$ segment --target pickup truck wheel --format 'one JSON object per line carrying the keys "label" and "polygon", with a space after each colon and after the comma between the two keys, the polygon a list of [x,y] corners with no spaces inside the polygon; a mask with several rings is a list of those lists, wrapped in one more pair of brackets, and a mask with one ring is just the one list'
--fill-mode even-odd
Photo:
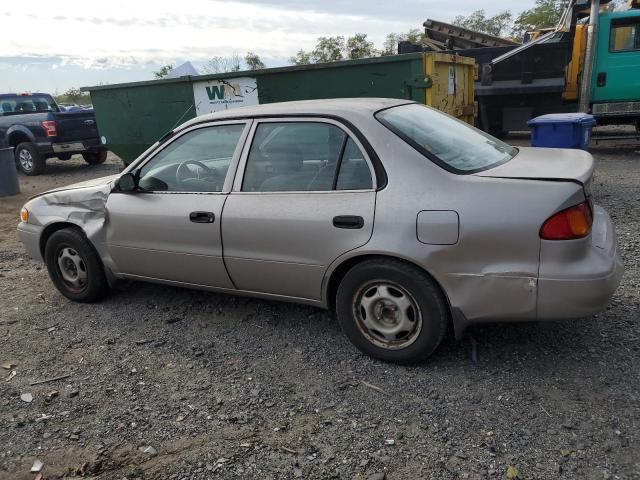
{"label": "pickup truck wheel", "polygon": [[96,165],[101,164],[105,162],[107,157],[107,150],[101,150],[97,152],[86,152],[82,154],[83,157],[86,162],[91,165]]}
{"label": "pickup truck wheel", "polygon": [[449,315],[446,302],[438,286],[425,272],[411,265],[392,259],[362,261],[345,274],[338,288],[336,299],[336,311],[338,321],[343,331],[355,346],[363,352],[381,360],[403,364],[416,362],[426,359],[442,341],[449,322]]}
{"label": "pickup truck wheel", "polygon": [[27,175],[33,176],[38,175],[44,172],[46,163],[46,159],[38,152],[34,144],[30,142],[24,142],[17,145],[14,154],[17,168],[22,172]]}
{"label": "pickup truck wheel", "polygon": [[55,286],[65,297],[77,302],[93,302],[105,296],[109,289],[102,262],[93,246],[79,229],[73,228],[66,228],[53,233],[45,245],[45,260],[50,277]]}
{"label": "pickup truck wheel", "polygon": [[57,157],[60,161],[61,160],[65,161],[71,159],[72,155],[70,154],[58,154]]}

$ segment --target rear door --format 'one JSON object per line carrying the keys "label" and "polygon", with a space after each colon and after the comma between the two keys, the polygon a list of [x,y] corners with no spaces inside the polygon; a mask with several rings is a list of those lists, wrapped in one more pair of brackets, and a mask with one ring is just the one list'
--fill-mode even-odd
{"label": "rear door", "polygon": [[240,163],[233,188],[224,207],[222,223],[222,233],[225,249],[225,264],[237,289],[315,300],[321,299],[322,279],[327,268],[339,255],[368,243],[373,230],[376,188],[373,168],[360,143],[348,129],[334,120],[313,118],[293,118],[289,119],[266,119],[255,122]]}
{"label": "rear door", "polygon": [[250,122],[238,121],[194,126],[167,144],[139,168],[141,192],[111,192],[107,202],[107,238],[108,250],[119,272],[131,278],[153,279],[222,288],[233,288],[223,263],[220,223],[223,206],[231,184],[244,139]]}

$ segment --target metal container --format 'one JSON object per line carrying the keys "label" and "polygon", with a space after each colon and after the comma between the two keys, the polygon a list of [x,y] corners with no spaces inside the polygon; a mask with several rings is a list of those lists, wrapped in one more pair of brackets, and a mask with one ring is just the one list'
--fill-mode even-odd
{"label": "metal container", "polygon": [[82,89],[90,92],[100,133],[109,148],[128,164],[158,139],[180,124],[199,115],[241,106],[310,99],[361,97],[405,98],[432,106],[470,123],[474,123],[475,107],[473,84],[476,75],[475,60],[445,53],[416,53],[328,63],[209,75],[187,76],[171,79],[89,87]]}
{"label": "metal container", "polygon": [[20,193],[19,185],[13,151],[13,147],[9,147],[7,148],[0,148],[0,197],[16,195],[16,194]]}

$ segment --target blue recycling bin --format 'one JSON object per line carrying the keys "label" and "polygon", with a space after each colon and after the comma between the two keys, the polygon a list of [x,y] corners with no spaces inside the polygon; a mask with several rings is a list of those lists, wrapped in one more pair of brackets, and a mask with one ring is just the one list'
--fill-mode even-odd
{"label": "blue recycling bin", "polygon": [[580,149],[586,150],[590,142],[591,138],[592,129],[595,124],[595,120],[592,115],[584,113],[560,113],[543,115],[532,119],[527,122],[531,130],[531,146],[536,147]]}

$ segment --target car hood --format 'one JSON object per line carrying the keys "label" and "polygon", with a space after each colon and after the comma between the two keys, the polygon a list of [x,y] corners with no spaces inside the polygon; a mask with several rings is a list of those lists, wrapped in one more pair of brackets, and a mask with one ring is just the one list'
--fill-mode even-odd
{"label": "car hood", "polygon": [[594,169],[594,159],[589,153],[581,150],[522,147],[518,147],[518,153],[509,161],[494,168],[475,173],[474,175],[485,177],[542,180],[563,180],[576,182],[584,185],[591,179]]}
{"label": "car hood", "polygon": [[35,198],[52,193],[91,187],[99,187],[108,185],[120,176],[120,174],[115,174],[109,176],[101,177],[57,188],[46,191],[36,195],[30,198]]}

